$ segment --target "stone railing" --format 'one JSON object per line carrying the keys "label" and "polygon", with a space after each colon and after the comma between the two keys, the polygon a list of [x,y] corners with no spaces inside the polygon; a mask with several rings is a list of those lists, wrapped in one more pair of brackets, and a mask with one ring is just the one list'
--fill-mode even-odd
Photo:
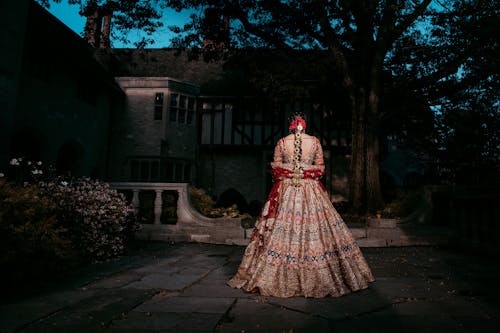
{"label": "stone railing", "polygon": [[[166,183],[132,182],[115,182],[110,184],[111,187],[119,191],[132,191],[132,197],[131,204],[137,212],[141,204],[139,195],[141,191],[155,191],[153,222],[152,224],[141,224],[142,228],[138,231],[138,237],[142,239],[152,240],[175,241],[194,241],[207,243],[228,244],[235,244],[242,245],[247,243],[246,235],[248,232],[241,225],[241,219],[237,218],[209,218],[201,214],[192,207],[189,197],[188,183]],[[162,194],[165,191],[175,191],[178,193],[177,208],[177,222],[174,224],[162,224],[161,220],[162,206],[163,205]]]}

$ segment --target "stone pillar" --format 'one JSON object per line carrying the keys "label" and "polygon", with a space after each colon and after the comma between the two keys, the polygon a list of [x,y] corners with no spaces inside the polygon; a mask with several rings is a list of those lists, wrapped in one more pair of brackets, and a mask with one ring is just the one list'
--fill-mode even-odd
{"label": "stone pillar", "polygon": [[159,189],[160,190],[156,189],[155,192],[154,211],[154,224],[161,224],[162,202],[162,194],[163,190]]}
{"label": "stone pillar", "polygon": [[139,213],[138,212],[140,206],[139,195],[139,189],[133,189],[133,195],[132,199],[131,204],[134,209],[135,213]]}

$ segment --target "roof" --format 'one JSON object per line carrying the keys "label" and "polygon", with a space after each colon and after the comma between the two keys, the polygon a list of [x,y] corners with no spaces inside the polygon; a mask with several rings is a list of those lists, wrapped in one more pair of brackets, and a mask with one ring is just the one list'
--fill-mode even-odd
{"label": "roof", "polygon": [[200,93],[206,95],[246,95],[250,94],[263,85],[290,83],[303,85],[326,80],[331,77],[331,66],[328,58],[323,51],[292,51],[293,53],[270,49],[251,49],[229,50],[216,54],[209,54],[194,50],[165,49],[95,49],[95,56],[108,70],[114,77],[168,77],[198,85],[201,89]]}

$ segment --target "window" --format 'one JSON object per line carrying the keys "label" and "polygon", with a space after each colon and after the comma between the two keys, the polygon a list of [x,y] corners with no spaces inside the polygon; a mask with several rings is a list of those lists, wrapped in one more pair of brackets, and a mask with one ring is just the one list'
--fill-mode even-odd
{"label": "window", "polygon": [[231,103],[209,102],[204,102],[201,117],[201,144],[230,144],[231,142],[232,119],[233,115],[233,106]]}
{"label": "window", "polygon": [[176,122],[179,124],[185,124],[189,125],[194,122],[195,112],[195,98],[191,97],[174,93],[170,95],[170,101],[169,122]]}
{"label": "window", "polygon": [[170,108],[169,119],[171,122],[175,122],[177,121],[178,99],[178,94],[171,94],[170,97]]}
{"label": "window", "polygon": [[188,124],[192,124],[194,120],[195,110],[195,99],[193,98],[189,98],[188,100],[187,119],[186,123]]}
{"label": "window", "polygon": [[136,157],[129,160],[129,181],[142,181],[147,182],[152,181],[156,182],[160,181],[163,182],[189,182],[192,180],[193,162],[189,160],[175,159],[169,159],[141,157]]}
{"label": "window", "polygon": [[154,120],[160,120],[162,119],[163,109],[163,104],[164,94],[161,92],[159,92],[155,94],[154,111]]}

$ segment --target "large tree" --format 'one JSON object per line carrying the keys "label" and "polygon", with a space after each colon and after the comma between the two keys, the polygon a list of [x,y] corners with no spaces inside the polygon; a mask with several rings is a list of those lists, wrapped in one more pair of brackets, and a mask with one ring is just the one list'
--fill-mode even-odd
{"label": "large tree", "polygon": [[[431,11],[430,6],[432,0],[395,0],[377,1],[367,0],[331,1],[325,0],[297,1],[264,0],[250,1],[222,0],[216,1],[194,0],[166,0],[167,6],[180,10],[193,7],[218,9],[222,14],[231,19],[233,46],[265,46],[285,49],[314,48],[326,50],[336,66],[336,72],[349,99],[352,118],[352,148],[350,200],[354,209],[374,211],[383,205],[379,173],[379,134],[381,114],[380,105],[383,83],[384,65],[395,44],[418,20]],[[191,23],[176,32],[184,33],[183,38],[177,39],[178,45],[193,47],[200,42],[195,37],[201,33],[203,28],[202,21],[197,15],[193,15]]]}

